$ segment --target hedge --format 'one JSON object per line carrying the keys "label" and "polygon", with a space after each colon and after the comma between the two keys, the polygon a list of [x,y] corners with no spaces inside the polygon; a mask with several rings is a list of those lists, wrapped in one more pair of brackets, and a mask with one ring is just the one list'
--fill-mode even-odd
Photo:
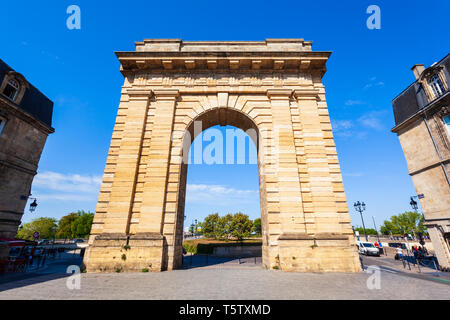
{"label": "hedge", "polygon": [[262,241],[259,239],[244,240],[243,242],[235,241],[221,241],[206,239],[200,239],[198,240],[187,240],[183,242],[183,246],[187,252],[195,254],[212,254],[215,247],[224,247],[245,246],[253,246],[262,245]]}

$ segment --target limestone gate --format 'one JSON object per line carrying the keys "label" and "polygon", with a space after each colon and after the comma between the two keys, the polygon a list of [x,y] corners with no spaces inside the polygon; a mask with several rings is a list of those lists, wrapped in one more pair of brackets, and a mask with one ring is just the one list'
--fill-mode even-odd
{"label": "limestone gate", "polygon": [[215,125],[232,125],[243,130],[254,129],[258,154],[263,246],[263,265],[269,269],[278,268],[285,271],[336,271],[355,272],[360,270],[359,259],[355,248],[345,195],[328,113],[322,79],[330,52],[315,52],[311,50],[312,43],[301,39],[269,39],[259,42],[184,42],[178,39],[150,40],[136,43],[136,52],[117,52],[125,80],[107,161],[85,262],[88,272],[149,269],[153,271],[169,270],[181,267],[187,164],[183,159],[183,150],[187,151],[195,136],[194,124],[200,122],[203,130]]}

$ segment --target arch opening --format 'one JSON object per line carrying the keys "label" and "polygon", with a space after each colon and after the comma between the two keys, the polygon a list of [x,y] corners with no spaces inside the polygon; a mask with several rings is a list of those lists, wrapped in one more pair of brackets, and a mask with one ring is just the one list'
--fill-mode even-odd
{"label": "arch opening", "polygon": [[[211,207],[210,213],[204,211],[200,216],[204,219],[207,215],[220,212],[220,216],[241,212],[248,215],[251,220],[261,218],[261,235],[263,247],[267,245],[267,239],[265,239],[265,219],[263,211],[265,198],[265,194],[261,192],[262,188],[260,157],[260,133],[257,126],[249,116],[237,110],[226,108],[212,108],[198,115],[187,127],[182,139],[182,150],[183,158],[181,168],[179,186],[177,217],[179,228],[177,228],[175,242],[177,247],[174,251],[174,265],[178,268],[182,266],[182,257],[183,253],[182,246],[186,226],[199,216],[186,211],[186,197],[194,189],[202,189],[208,193],[208,186],[194,183],[202,180],[194,180],[192,185],[187,182],[192,169],[196,175],[208,167],[207,172],[215,175],[213,179],[207,179],[214,182],[215,191],[230,192],[248,192],[248,197],[259,197],[259,204],[256,209],[260,212],[242,212],[246,210],[229,209],[234,206],[228,205],[228,209],[215,210]],[[216,174],[220,171],[224,171],[234,175],[241,170],[255,170],[247,165],[257,166],[257,177],[256,190],[237,190],[228,184],[220,185],[221,180],[228,180],[218,178]],[[259,248],[259,252],[255,250],[257,256],[264,256]],[[256,172],[251,172],[251,180]],[[213,144],[213,148],[208,148]],[[210,134],[211,130],[215,132]]]}

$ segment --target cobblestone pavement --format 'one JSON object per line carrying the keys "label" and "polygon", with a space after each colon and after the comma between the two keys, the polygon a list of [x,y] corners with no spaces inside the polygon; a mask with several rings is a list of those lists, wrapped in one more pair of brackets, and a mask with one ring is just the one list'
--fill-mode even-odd
{"label": "cobblestone pavement", "polygon": [[81,274],[81,289],[69,290],[66,285],[69,276],[64,273],[65,267],[64,262],[51,266],[34,277],[12,281],[0,284],[0,299],[211,299],[215,300],[232,299],[244,300],[249,299],[450,299],[450,285],[444,282],[433,281],[380,270],[380,289],[370,290],[367,285],[368,280],[373,274],[365,273],[351,274],[289,273],[273,270],[266,270],[256,267],[245,266],[230,261],[226,263],[212,266],[158,273]]}

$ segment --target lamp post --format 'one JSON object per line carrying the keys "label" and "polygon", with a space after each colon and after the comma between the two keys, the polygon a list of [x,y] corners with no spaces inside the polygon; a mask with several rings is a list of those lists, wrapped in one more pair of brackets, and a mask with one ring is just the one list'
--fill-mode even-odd
{"label": "lamp post", "polygon": [[30,208],[29,209],[31,213],[32,213],[36,210],[37,204],[38,206],[36,198],[29,198],[35,200],[30,204]]}
{"label": "lamp post", "polygon": [[379,243],[380,243],[379,235],[377,229],[374,216],[372,216],[375,229],[375,230],[377,234],[377,238]]}
{"label": "lamp post", "polygon": [[413,210],[417,212],[418,208],[418,204],[417,201],[414,200],[414,196],[411,196],[410,199],[410,204]]}
{"label": "lamp post", "polygon": [[[410,204],[413,210],[417,213],[418,213],[418,202],[413,198],[420,198],[417,196],[411,196],[410,199]],[[421,214],[424,220],[425,220],[423,213],[423,211]],[[416,234],[414,230],[413,231],[415,238],[416,236]],[[419,224],[420,226],[420,221]],[[420,229],[419,230],[420,232]]]}
{"label": "lamp post", "polygon": [[365,211],[366,207],[365,209],[366,206],[364,202],[363,202],[358,201],[354,203],[354,206],[355,210],[359,212],[361,216],[364,232],[366,240],[367,242],[368,240],[367,233],[366,231],[364,222],[362,212]]}
{"label": "lamp post", "polygon": [[29,196],[24,195],[20,196],[21,200],[33,200],[33,201],[30,205],[29,210],[32,214],[35,211],[37,206],[38,206],[37,201],[37,199],[33,197],[31,197],[32,194],[27,195]]}

